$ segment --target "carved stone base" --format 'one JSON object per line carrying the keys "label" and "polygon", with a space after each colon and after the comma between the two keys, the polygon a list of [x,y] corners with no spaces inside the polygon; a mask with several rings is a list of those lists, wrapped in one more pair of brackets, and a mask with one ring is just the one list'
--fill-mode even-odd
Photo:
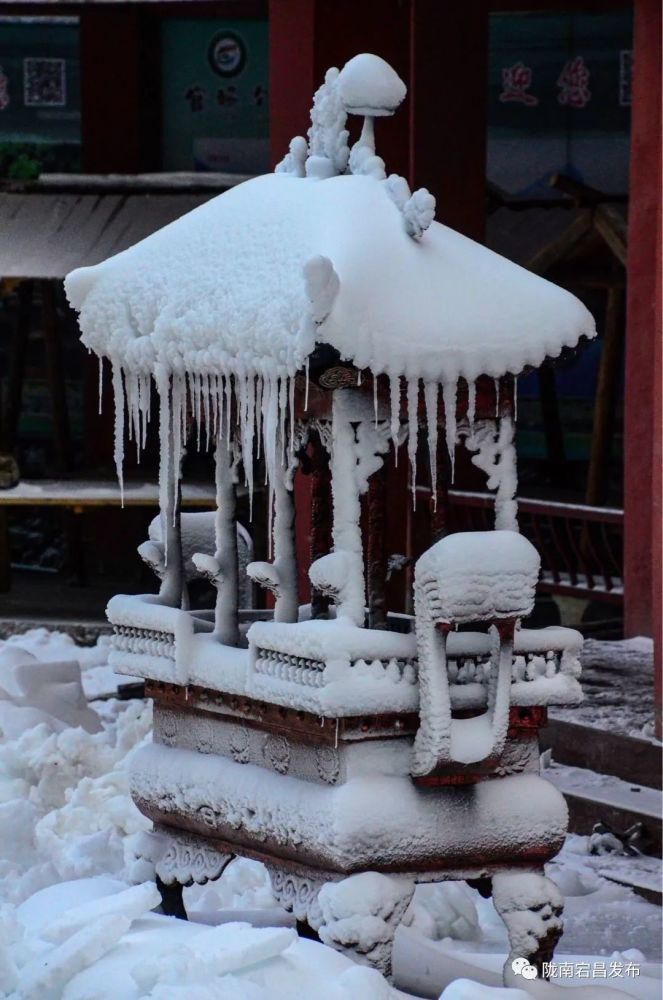
{"label": "carved stone base", "polygon": [[513,967],[514,960],[526,960],[527,964],[535,967],[540,977],[544,972],[543,964],[552,962],[554,950],[563,931],[563,897],[556,885],[542,874],[510,873],[493,876],[493,904],[507,927],[510,945],[510,952],[504,967],[504,986],[522,987],[524,973],[517,974]]}
{"label": "carved stone base", "polygon": [[322,921],[322,916],[318,902],[318,893],[326,881],[308,872],[296,872],[285,870],[267,864],[272,884],[272,890],[279,904],[288,912],[292,912],[298,922],[309,927],[313,932],[317,932]]}
{"label": "carved stone base", "polygon": [[157,881],[166,886],[177,884],[181,886],[189,886],[194,883],[201,884],[218,879],[235,855],[231,853],[220,852],[202,838],[169,828],[156,828],[153,832],[142,835],[136,854],[140,858],[150,861],[154,864]]}

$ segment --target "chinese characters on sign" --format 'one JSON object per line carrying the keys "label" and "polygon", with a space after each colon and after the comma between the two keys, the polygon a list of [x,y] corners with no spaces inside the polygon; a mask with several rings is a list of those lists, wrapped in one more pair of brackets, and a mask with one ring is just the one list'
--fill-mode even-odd
{"label": "chinese characters on sign", "polygon": [[538,98],[529,92],[532,80],[532,69],[519,61],[510,67],[504,67],[501,72],[503,89],[499,96],[499,100],[503,103],[515,102],[524,104],[528,106],[538,106]]}
{"label": "chinese characters on sign", "polygon": [[[192,113],[202,112],[206,108],[207,90],[199,85],[195,84],[186,89],[184,96]],[[231,107],[240,101],[236,88],[231,85],[225,88],[218,88],[216,95],[216,102],[219,107]],[[254,88],[251,97],[251,103],[258,107],[262,106],[267,101],[267,89],[259,85]]]}
{"label": "chinese characters on sign", "polygon": [[582,56],[577,56],[566,63],[558,79],[557,84],[560,89],[557,99],[559,104],[577,109],[584,108],[591,99],[591,92],[588,87],[590,74]]}
{"label": "chinese characters on sign", "polygon": [[[556,99],[560,105],[581,110],[592,100],[592,94],[589,87],[590,71],[582,56],[576,56],[566,62],[557,80],[557,85],[560,89]],[[519,60],[512,65],[501,68],[502,89],[499,95],[500,103],[519,103],[532,108],[539,104],[539,98],[532,93],[533,72],[531,67]],[[631,105],[632,50],[622,50],[620,54],[619,73],[619,103],[623,108]]]}

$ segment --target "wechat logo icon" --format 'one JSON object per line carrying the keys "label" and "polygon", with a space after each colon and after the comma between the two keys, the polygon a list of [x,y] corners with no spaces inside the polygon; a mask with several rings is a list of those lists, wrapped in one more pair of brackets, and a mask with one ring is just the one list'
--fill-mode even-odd
{"label": "wechat logo icon", "polygon": [[514,973],[521,976],[527,980],[533,980],[537,978],[538,974],[537,968],[529,963],[526,958],[520,957],[512,961],[511,966]]}

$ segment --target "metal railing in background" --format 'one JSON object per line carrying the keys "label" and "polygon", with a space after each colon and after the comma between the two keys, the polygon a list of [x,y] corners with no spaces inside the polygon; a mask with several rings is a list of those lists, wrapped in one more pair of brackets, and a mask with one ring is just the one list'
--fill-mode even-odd
{"label": "metal railing in background", "polygon": [[[618,509],[518,498],[518,519],[521,533],[531,541],[540,553],[542,566],[539,590],[550,593],[579,597],[619,604],[623,602],[622,554],[623,536],[623,511]],[[450,531],[487,530],[494,526],[493,497],[488,494],[451,490],[449,494]]]}

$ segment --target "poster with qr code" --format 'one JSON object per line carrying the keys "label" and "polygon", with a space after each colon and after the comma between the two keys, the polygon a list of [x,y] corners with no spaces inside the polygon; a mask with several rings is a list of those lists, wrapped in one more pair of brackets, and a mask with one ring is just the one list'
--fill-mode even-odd
{"label": "poster with qr code", "polygon": [[24,104],[28,107],[64,107],[66,103],[66,60],[59,58],[48,58],[28,57],[23,59],[24,95]]}

